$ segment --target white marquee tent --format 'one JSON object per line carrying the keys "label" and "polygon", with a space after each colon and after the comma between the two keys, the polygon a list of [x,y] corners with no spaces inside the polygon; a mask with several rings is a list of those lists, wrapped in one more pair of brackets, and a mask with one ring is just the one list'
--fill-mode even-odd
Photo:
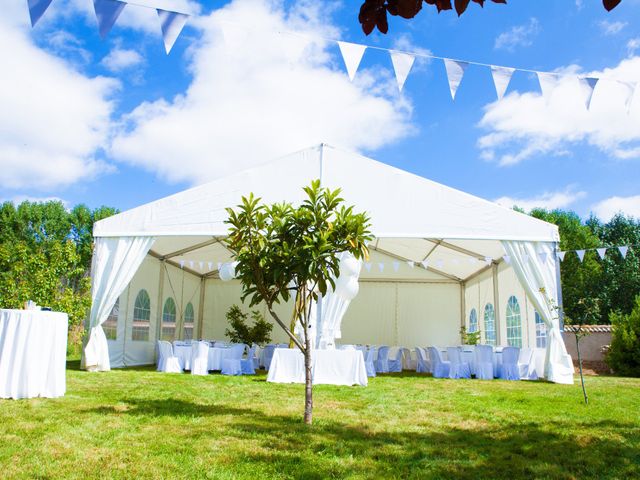
{"label": "white marquee tent", "polygon": [[[240,285],[237,281],[221,282],[218,273],[220,263],[232,260],[222,241],[227,233],[225,207],[234,207],[251,191],[267,202],[287,201],[297,204],[303,199],[302,187],[318,177],[324,187],[341,188],[346,202],[370,214],[375,239],[371,244],[371,263],[360,275],[360,293],[352,302],[341,326],[342,341],[412,346],[459,344],[459,329],[484,313],[487,341],[505,345],[519,335],[516,343],[535,347],[541,331],[546,345],[545,378],[558,383],[573,383],[573,366],[561,337],[559,321],[547,299],[561,299],[557,254],[558,227],[365,157],[322,144],[213,181],[99,221],[94,226],[95,247],[93,261],[92,309],[89,320],[90,333],[83,361],[88,369],[108,371],[109,367],[154,362],[155,342],[163,331],[161,307],[169,295],[179,304],[177,327],[169,332],[176,338],[182,338],[185,302],[195,313],[195,338],[220,338],[224,333],[226,308],[240,300]],[[134,298],[141,287],[151,292],[151,320],[142,339],[133,334]],[[113,335],[108,340],[102,327],[117,301],[121,309]]]}

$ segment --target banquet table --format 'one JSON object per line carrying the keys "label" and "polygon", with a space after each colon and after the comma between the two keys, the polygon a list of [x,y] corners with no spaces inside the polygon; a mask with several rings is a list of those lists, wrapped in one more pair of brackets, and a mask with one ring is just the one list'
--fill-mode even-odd
{"label": "banquet table", "polygon": [[[312,356],[312,376],[314,384],[349,385],[357,385],[366,386],[368,382],[363,354],[360,350],[335,350],[314,350]],[[277,383],[305,383],[304,355],[297,349],[276,348],[274,352],[268,376],[266,381]]]}
{"label": "banquet table", "polygon": [[66,379],[65,375],[68,322],[68,317],[66,313],[34,310],[20,310],[0,309],[0,398],[11,398],[16,399],[38,397],[54,398],[64,396],[66,389]]}
{"label": "banquet table", "polygon": [[[208,370],[222,370],[222,361],[231,351],[230,347],[210,347],[208,351]],[[178,357],[185,370],[190,370],[191,357],[192,353],[192,345],[178,344],[177,342],[173,347],[175,356]]]}

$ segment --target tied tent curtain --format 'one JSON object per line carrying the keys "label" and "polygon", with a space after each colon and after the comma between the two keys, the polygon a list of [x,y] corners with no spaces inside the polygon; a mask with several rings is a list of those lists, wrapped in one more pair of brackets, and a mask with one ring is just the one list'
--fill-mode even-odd
{"label": "tied tent curtain", "polygon": [[110,370],[109,354],[107,340],[101,325],[105,322],[117,299],[129,283],[138,269],[155,240],[155,237],[97,237],[95,241],[94,252],[92,262],[92,303],[89,321],[89,338],[83,353],[83,367],[92,371],[106,371]]}
{"label": "tied tent curtain", "polygon": [[[573,384],[573,378],[574,370],[571,358],[568,354],[560,331],[559,316],[552,304],[558,305],[558,279],[556,273],[556,266],[555,243],[548,242],[502,241],[503,247],[511,260],[511,264],[527,295],[544,322],[548,332],[546,349],[544,373],[545,378],[552,382],[564,384]],[[544,288],[545,294],[540,290]]]}

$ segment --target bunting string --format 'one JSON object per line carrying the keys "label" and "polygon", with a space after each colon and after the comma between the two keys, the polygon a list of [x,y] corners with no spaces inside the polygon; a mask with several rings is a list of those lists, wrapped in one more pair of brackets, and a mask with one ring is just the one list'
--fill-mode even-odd
{"label": "bunting string", "polygon": [[[279,31],[273,33],[300,37],[306,40],[321,40],[337,44],[344,61],[349,79],[354,80],[366,49],[388,52],[396,78],[398,89],[401,93],[417,57],[444,62],[451,96],[454,101],[467,68],[471,65],[490,69],[498,100],[504,97],[514,72],[524,72],[536,75],[545,101],[549,102],[560,81],[569,78],[575,78],[576,87],[581,89],[586,110],[590,110],[594,94],[601,80],[616,82],[619,89],[623,94],[623,103],[627,113],[630,111],[636,92],[639,80],[620,79],[602,76],[598,77],[532,70],[445,57],[421,52],[413,52],[348,42],[331,38],[310,35],[299,32]],[[102,38],[106,37],[125,7],[129,5],[156,10],[166,53],[169,54],[189,19],[195,15],[126,0],[93,0],[99,33]],[[39,21],[53,0],[27,0],[32,27]],[[220,21],[221,24],[233,25],[238,28],[253,30],[245,25]]]}

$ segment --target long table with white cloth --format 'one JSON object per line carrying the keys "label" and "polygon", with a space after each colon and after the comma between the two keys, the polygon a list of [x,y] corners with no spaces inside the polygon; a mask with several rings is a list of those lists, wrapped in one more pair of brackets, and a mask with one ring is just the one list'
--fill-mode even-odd
{"label": "long table with white cloth", "polygon": [[16,399],[38,397],[54,398],[64,396],[66,389],[66,379],[65,375],[68,323],[68,317],[66,313],[34,310],[22,310],[0,309],[0,398],[11,398]]}
{"label": "long table with white cloth", "polygon": [[[222,362],[225,357],[232,352],[231,347],[210,347],[208,351],[208,371],[221,370],[222,368]],[[174,343],[173,347],[175,356],[178,357],[182,367],[186,370],[190,370],[191,368],[192,344],[186,344]]]}
{"label": "long table with white cloth", "polygon": [[[366,386],[368,382],[364,358],[360,350],[314,350],[312,354],[312,376],[314,384],[348,385],[346,386],[357,385]],[[305,383],[304,355],[297,349],[277,348],[274,352],[269,371],[267,381],[277,383]]]}

